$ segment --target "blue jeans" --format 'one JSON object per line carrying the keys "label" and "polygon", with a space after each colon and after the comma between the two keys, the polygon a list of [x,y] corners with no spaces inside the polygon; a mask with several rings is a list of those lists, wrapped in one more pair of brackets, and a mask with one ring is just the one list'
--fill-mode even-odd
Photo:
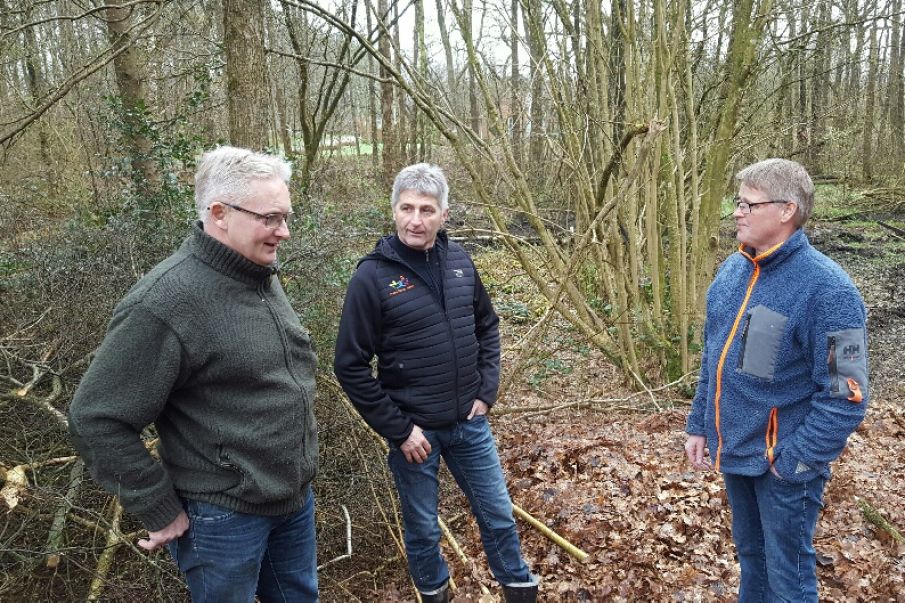
{"label": "blue jeans", "polygon": [[723,474],[732,514],[732,532],[741,568],[740,603],[765,602],[818,602],[815,550],[813,546],[813,538],[822,502],[825,479],[819,476],[807,482],[797,483],[780,479],[769,471],[763,475],[755,477]]}
{"label": "blue jeans", "polygon": [[191,525],[183,536],[167,545],[171,554],[185,577],[194,603],[252,603],[257,595],[262,603],[281,602],[317,602],[318,596],[314,511],[314,500],[310,488],[307,498],[298,511],[280,516],[266,516],[246,514],[205,502],[184,499],[183,503]]}
{"label": "blue jeans", "polygon": [[387,462],[394,476],[401,503],[409,570],[419,591],[432,592],[443,586],[449,578],[448,568],[439,548],[441,533],[438,521],[439,469],[441,456],[470,503],[478,524],[491,571],[497,580],[504,585],[536,583],[522,557],[510,500],[496,448],[486,416],[475,416],[472,420],[461,422],[450,428],[423,431],[432,448],[429,457],[421,464],[407,462],[399,447],[391,444]]}

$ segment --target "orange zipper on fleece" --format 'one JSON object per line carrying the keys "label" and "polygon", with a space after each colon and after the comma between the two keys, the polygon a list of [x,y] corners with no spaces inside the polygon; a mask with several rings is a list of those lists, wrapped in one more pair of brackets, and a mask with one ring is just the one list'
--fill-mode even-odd
{"label": "orange zipper on fleece", "polygon": [[760,271],[759,261],[772,253],[782,245],[784,241],[757,256],[752,258],[740,244],[739,251],[754,264],[754,271],[751,277],[744,297],[728,337],[724,345],[718,362],[716,374],[716,386],[714,399],[715,415],[715,426],[718,438],[718,445],[715,463],[715,470],[719,471],[723,441],[720,420],[720,405],[722,390],[722,377],[725,360],[731,345],[737,333],[738,327],[746,309],[754,287],[759,277]]}
{"label": "orange zipper on fleece", "polygon": [[778,411],[777,407],[773,407],[771,410],[768,423],[765,440],[766,440],[766,454],[770,464],[773,465],[774,461],[774,450],[777,444],[778,432],[778,419],[777,415]]}

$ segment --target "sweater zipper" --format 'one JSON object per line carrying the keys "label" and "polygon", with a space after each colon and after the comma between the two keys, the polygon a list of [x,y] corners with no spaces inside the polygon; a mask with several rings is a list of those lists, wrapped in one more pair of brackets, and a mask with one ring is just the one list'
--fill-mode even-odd
{"label": "sweater zipper", "polygon": [[[283,326],[272,303],[266,296],[264,283],[263,282],[257,287],[262,300],[266,305],[279,335],[284,355],[284,359],[287,369],[298,389],[306,406],[310,406],[311,402],[307,397],[307,393],[297,375],[289,350],[289,343]],[[307,413],[301,412],[302,417],[303,427],[307,431]]]}
{"label": "sweater zipper", "polygon": [[279,334],[284,353],[284,358],[287,368],[299,390],[304,396],[304,389],[296,374],[295,368],[291,359],[289,352],[289,344],[282,324],[278,317],[271,301],[266,297],[264,283],[262,283],[257,287],[262,300],[266,305]]}
{"label": "sweater zipper", "polygon": [[[308,433],[310,427],[308,419],[309,413],[304,410],[312,407],[312,401],[308,399],[306,391],[298,377],[291,356],[289,349],[289,343],[283,325],[279,319],[273,305],[265,294],[265,281],[259,284],[258,289],[262,300],[266,305],[279,335],[284,354],[284,359],[287,369],[298,389],[304,404],[300,407],[299,405],[293,405],[293,411],[297,420],[301,421],[303,433]],[[302,451],[304,462],[310,466],[311,460],[303,446]]]}

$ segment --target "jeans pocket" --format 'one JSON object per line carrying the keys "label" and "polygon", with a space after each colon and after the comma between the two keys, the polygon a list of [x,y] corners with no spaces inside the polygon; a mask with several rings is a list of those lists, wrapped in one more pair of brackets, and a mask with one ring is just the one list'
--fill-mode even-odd
{"label": "jeans pocket", "polygon": [[230,520],[236,514],[235,510],[203,501],[193,500],[186,500],[186,512],[191,522],[197,522],[210,523]]}

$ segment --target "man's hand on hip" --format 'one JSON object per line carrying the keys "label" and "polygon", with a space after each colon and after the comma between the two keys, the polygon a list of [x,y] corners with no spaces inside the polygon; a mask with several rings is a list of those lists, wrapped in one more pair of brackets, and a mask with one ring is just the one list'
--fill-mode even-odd
{"label": "man's hand on hip", "polygon": [[400,447],[408,463],[415,462],[419,464],[423,463],[428,457],[432,449],[430,443],[423,433],[421,428],[415,425],[409,437]]}
{"label": "man's hand on hip", "polygon": [[489,411],[489,407],[486,403],[479,399],[475,399],[471,410],[466,420],[471,420],[475,416],[487,415]]}
{"label": "man's hand on hip", "polygon": [[148,551],[154,551],[164,546],[168,543],[179,538],[189,527],[189,519],[184,511],[180,511],[176,518],[171,523],[161,530],[157,531],[150,531],[147,538],[138,540],[138,545],[142,548]]}
{"label": "man's hand on hip", "polygon": [[712,466],[706,446],[706,437],[697,435],[690,435],[687,440],[685,446],[686,456],[695,469],[711,469]]}

